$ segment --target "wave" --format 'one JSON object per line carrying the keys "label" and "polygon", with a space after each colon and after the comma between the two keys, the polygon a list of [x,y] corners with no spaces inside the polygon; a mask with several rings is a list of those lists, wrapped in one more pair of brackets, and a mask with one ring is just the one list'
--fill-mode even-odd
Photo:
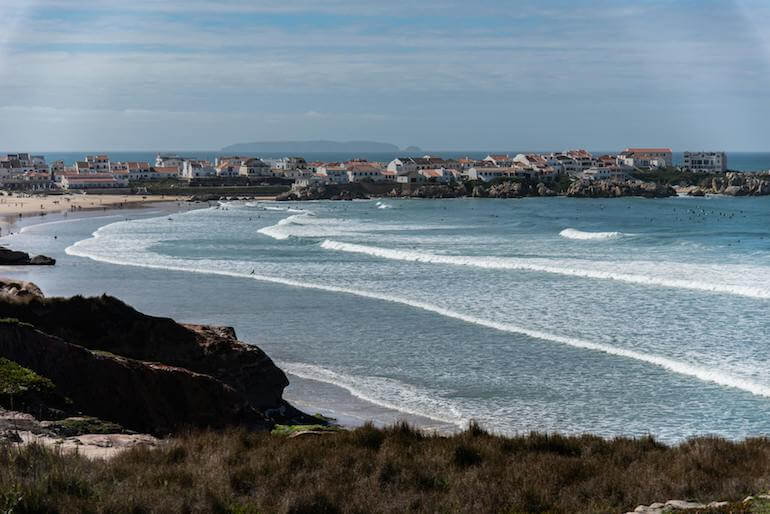
{"label": "wave", "polygon": [[[276,361],[277,365],[286,372],[304,379],[317,381],[331,384],[346,390],[355,397],[379,406],[404,413],[419,416],[443,423],[452,424],[464,429],[470,419],[465,419],[458,408],[438,395],[392,379],[381,377],[362,377],[344,374],[311,364],[280,361]],[[394,398],[400,400],[395,403]]]}
{"label": "wave", "polygon": [[308,214],[312,214],[312,212],[307,210],[287,207],[269,206],[265,205],[261,205],[257,202],[245,204],[250,207],[259,207],[264,210],[272,211],[276,211],[301,214],[307,213]]}
{"label": "wave", "polygon": [[[335,241],[327,239],[320,244],[323,249],[368,255],[380,258],[412,262],[475,267],[486,269],[510,270],[540,272],[575,277],[616,281],[645,286],[657,286],[740,296],[758,299],[770,299],[770,290],[766,288],[734,284],[728,284],[631,273],[589,268],[598,264],[592,261],[512,258],[485,256],[459,256],[431,254],[407,250],[389,249]],[[630,262],[629,266],[641,264]]]}
{"label": "wave", "polygon": [[[126,217],[123,215],[106,215],[104,216],[93,216],[75,217],[71,219],[67,219],[47,222],[39,223],[34,224],[25,226],[20,229],[18,233],[24,233],[37,228],[54,225],[71,223],[83,221],[88,220],[100,219],[117,218]],[[149,213],[142,213],[145,214],[151,214]]]}
{"label": "wave", "polygon": [[[155,263],[140,259],[134,261],[125,259],[126,252],[117,252],[122,258],[100,255],[86,250],[83,246],[101,238],[105,226],[93,233],[93,238],[80,241],[64,249],[68,255],[89,258],[93,260],[118,265],[127,265],[145,268],[206,274],[248,279],[300,288],[317,290],[350,295],[400,304],[483,327],[586,350],[597,352],[650,364],[668,371],[707,382],[744,391],[759,396],[770,398],[770,387],[724,373],[719,370],[700,367],[658,355],[646,353],[573,337],[547,333],[542,331],[518,326],[514,324],[493,321],[423,302],[382,293],[314,283],[273,276],[255,274],[200,266],[203,261],[190,261],[187,266],[179,265],[179,261],[161,256],[155,256],[161,260]],[[134,251],[146,249],[153,241],[146,241],[140,244],[133,242],[130,247]],[[171,262],[163,262],[164,258]],[[210,264],[216,266],[216,261]]]}
{"label": "wave", "polygon": [[277,224],[261,228],[256,232],[271,237],[277,240],[285,240],[294,235],[284,227],[290,225],[296,222],[301,218],[309,216],[309,213],[305,212],[302,214],[296,214],[280,220]]}
{"label": "wave", "polygon": [[304,238],[313,238],[318,239],[332,237],[343,237],[353,235],[371,235],[375,233],[392,232],[426,231],[434,228],[449,229],[458,228],[453,226],[442,226],[410,225],[391,223],[377,223],[365,222],[343,219],[318,217],[309,211],[302,211],[301,214],[295,214],[281,220],[274,225],[261,228],[256,232],[280,240],[285,240],[291,237]]}
{"label": "wave", "polygon": [[624,236],[625,234],[621,232],[586,232],[571,228],[563,229],[559,234],[560,236],[568,239],[581,240],[605,240],[616,239]]}
{"label": "wave", "polygon": [[388,209],[393,208],[393,206],[389,204],[382,202],[378,201],[376,204],[377,208],[380,209]]}

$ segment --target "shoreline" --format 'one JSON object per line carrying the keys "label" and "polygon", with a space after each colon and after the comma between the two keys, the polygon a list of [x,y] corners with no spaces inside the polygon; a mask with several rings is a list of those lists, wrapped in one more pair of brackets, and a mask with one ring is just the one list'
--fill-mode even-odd
{"label": "shoreline", "polygon": [[159,203],[187,202],[190,196],[175,196],[163,195],[159,196],[147,195],[80,195],[72,194],[37,196],[31,196],[14,194],[6,196],[0,196],[0,235],[5,235],[11,226],[17,225],[19,221],[30,217],[41,218],[49,215],[79,213],[113,210],[119,211],[126,208],[144,207]]}
{"label": "shoreline", "polygon": [[[302,377],[291,373],[278,365],[291,380],[283,396],[303,410],[311,414],[318,413],[335,419],[335,423],[346,428],[355,428],[363,425],[369,421],[380,427],[404,420],[429,431],[434,431],[448,435],[457,431],[457,427],[444,426],[434,420],[383,406],[356,396],[344,387],[336,384]],[[1,241],[12,235],[22,234],[29,228],[42,225],[104,218],[104,226],[115,221],[107,218],[120,218],[129,209],[137,214],[149,213],[156,208],[160,210],[158,216],[206,208],[214,204],[210,202],[198,203],[180,203],[168,200],[168,196],[164,201],[134,202],[124,207],[101,205],[95,208],[72,211],[57,211],[44,215],[33,215],[15,218],[6,226],[13,227],[13,231],[4,230],[0,236]],[[5,274],[0,268],[0,275],[22,278],[23,267],[8,266]],[[267,198],[259,198],[254,201],[273,201]],[[71,295],[79,294],[79,291],[70,291]],[[23,277],[34,282],[35,278]]]}

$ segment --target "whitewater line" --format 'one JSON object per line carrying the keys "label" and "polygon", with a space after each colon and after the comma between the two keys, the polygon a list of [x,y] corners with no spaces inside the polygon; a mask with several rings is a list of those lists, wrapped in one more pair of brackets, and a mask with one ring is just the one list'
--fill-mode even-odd
{"label": "whitewater line", "polygon": [[459,256],[432,254],[413,251],[390,249],[335,241],[327,239],[320,244],[321,248],[329,250],[368,255],[380,258],[411,262],[465,266],[489,269],[541,272],[575,277],[608,280],[647,286],[659,286],[678,289],[684,289],[749,297],[759,299],[770,299],[770,291],[752,287],[704,283],[679,279],[655,277],[642,275],[548,265],[535,263],[522,259],[485,256]]}
{"label": "whitewater line", "polygon": [[[346,390],[353,396],[365,401],[388,409],[429,419],[439,422],[454,425],[462,429],[466,427],[469,419],[464,418],[457,408],[450,405],[439,406],[438,409],[447,410],[455,414],[455,418],[444,417],[431,413],[423,412],[410,406],[398,405],[369,393],[355,383],[357,377],[347,376],[325,368],[311,364],[282,361],[276,361],[277,365],[288,373],[304,379],[317,381],[333,385]],[[380,378],[396,388],[400,388],[402,394],[406,392],[414,395],[414,387],[391,379]],[[435,404],[440,403],[433,398],[428,396],[420,400]],[[367,378],[359,378],[358,382],[365,382]]]}
{"label": "whitewater line", "polygon": [[617,239],[625,236],[626,234],[617,231],[607,232],[591,232],[583,231],[572,228],[566,228],[559,233],[560,236],[564,238],[576,240],[604,240]]}
{"label": "whitewater line", "polygon": [[[60,224],[71,223],[89,220],[102,219],[113,218],[126,217],[123,215],[106,215],[102,216],[96,216],[72,217],[74,218],[47,222],[36,223],[22,227],[17,233],[24,233],[28,231],[37,227],[41,227]],[[151,214],[149,213],[142,213],[145,214]]]}
{"label": "whitewater line", "polygon": [[[66,247],[65,253],[117,265],[125,265],[148,268],[244,278],[296,287],[351,295],[405,305],[469,323],[504,332],[527,336],[536,339],[558,343],[575,348],[589,350],[648,363],[672,372],[722,386],[743,390],[752,394],[770,398],[770,388],[741,378],[724,375],[714,371],[653,354],[647,354],[636,351],[593,342],[577,338],[555,335],[506,323],[492,321],[422,302],[385,294],[306,282],[270,276],[201,268],[129,262],[91,255],[76,248],[87,239]],[[100,237],[99,229],[93,235],[95,240]]]}

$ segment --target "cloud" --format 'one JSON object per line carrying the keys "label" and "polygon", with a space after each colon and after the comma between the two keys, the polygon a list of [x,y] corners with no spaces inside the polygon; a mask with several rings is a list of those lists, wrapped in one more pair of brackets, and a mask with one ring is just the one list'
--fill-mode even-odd
{"label": "cloud", "polygon": [[[0,35],[0,107],[5,106],[5,117],[0,120],[0,135],[18,141],[36,133],[14,130],[21,124],[18,106],[30,105],[53,109],[47,117],[33,108],[24,112],[42,127],[72,119],[88,137],[102,139],[115,129],[115,144],[138,144],[161,123],[180,127],[174,137],[195,140],[194,125],[228,136],[232,126],[249,127],[255,119],[289,132],[289,120],[327,135],[328,129],[357,136],[379,130],[385,140],[406,137],[411,144],[419,133],[403,136],[396,119],[409,119],[408,126],[453,139],[448,145],[461,145],[467,138],[465,126],[486,131],[492,139],[528,137],[527,130],[549,118],[555,130],[585,132],[579,123],[638,123],[652,132],[662,116],[675,115],[699,127],[712,126],[714,134],[738,141],[720,126],[751,118],[754,132],[767,133],[767,126],[749,115],[767,110],[770,42],[763,28],[770,19],[770,9],[759,1],[659,0],[633,2],[566,0],[505,2],[442,0],[376,2],[372,0],[231,1],[0,0],[0,16],[6,29]],[[718,110],[730,123],[718,123],[710,115]],[[456,136],[446,128],[447,119],[456,121]],[[602,133],[609,137],[616,133],[609,125]],[[137,133],[115,128],[129,124]]]}

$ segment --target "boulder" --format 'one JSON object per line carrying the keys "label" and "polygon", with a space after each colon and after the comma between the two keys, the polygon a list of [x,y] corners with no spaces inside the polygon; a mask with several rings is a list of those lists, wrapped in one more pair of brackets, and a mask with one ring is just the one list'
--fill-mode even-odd
{"label": "boulder", "polygon": [[55,265],[56,260],[50,257],[42,255],[38,255],[31,258],[29,265]]}
{"label": "boulder", "polygon": [[6,297],[18,299],[34,297],[43,298],[44,296],[39,287],[33,283],[11,279],[4,278],[0,278],[0,297]]}
{"label": "boulder", "polygon": [[25,252],[15,251],[5,248],[0,247],[0,265],[54,265],[56,260],[46,256],[39,255],[31,258],[29,254]]}
{"label": "boulder", "polygon": [[0,247],[0,265],[28,265],[30,261],[30,257],[29,254],[25,252],[15,251],[5,248]]}

